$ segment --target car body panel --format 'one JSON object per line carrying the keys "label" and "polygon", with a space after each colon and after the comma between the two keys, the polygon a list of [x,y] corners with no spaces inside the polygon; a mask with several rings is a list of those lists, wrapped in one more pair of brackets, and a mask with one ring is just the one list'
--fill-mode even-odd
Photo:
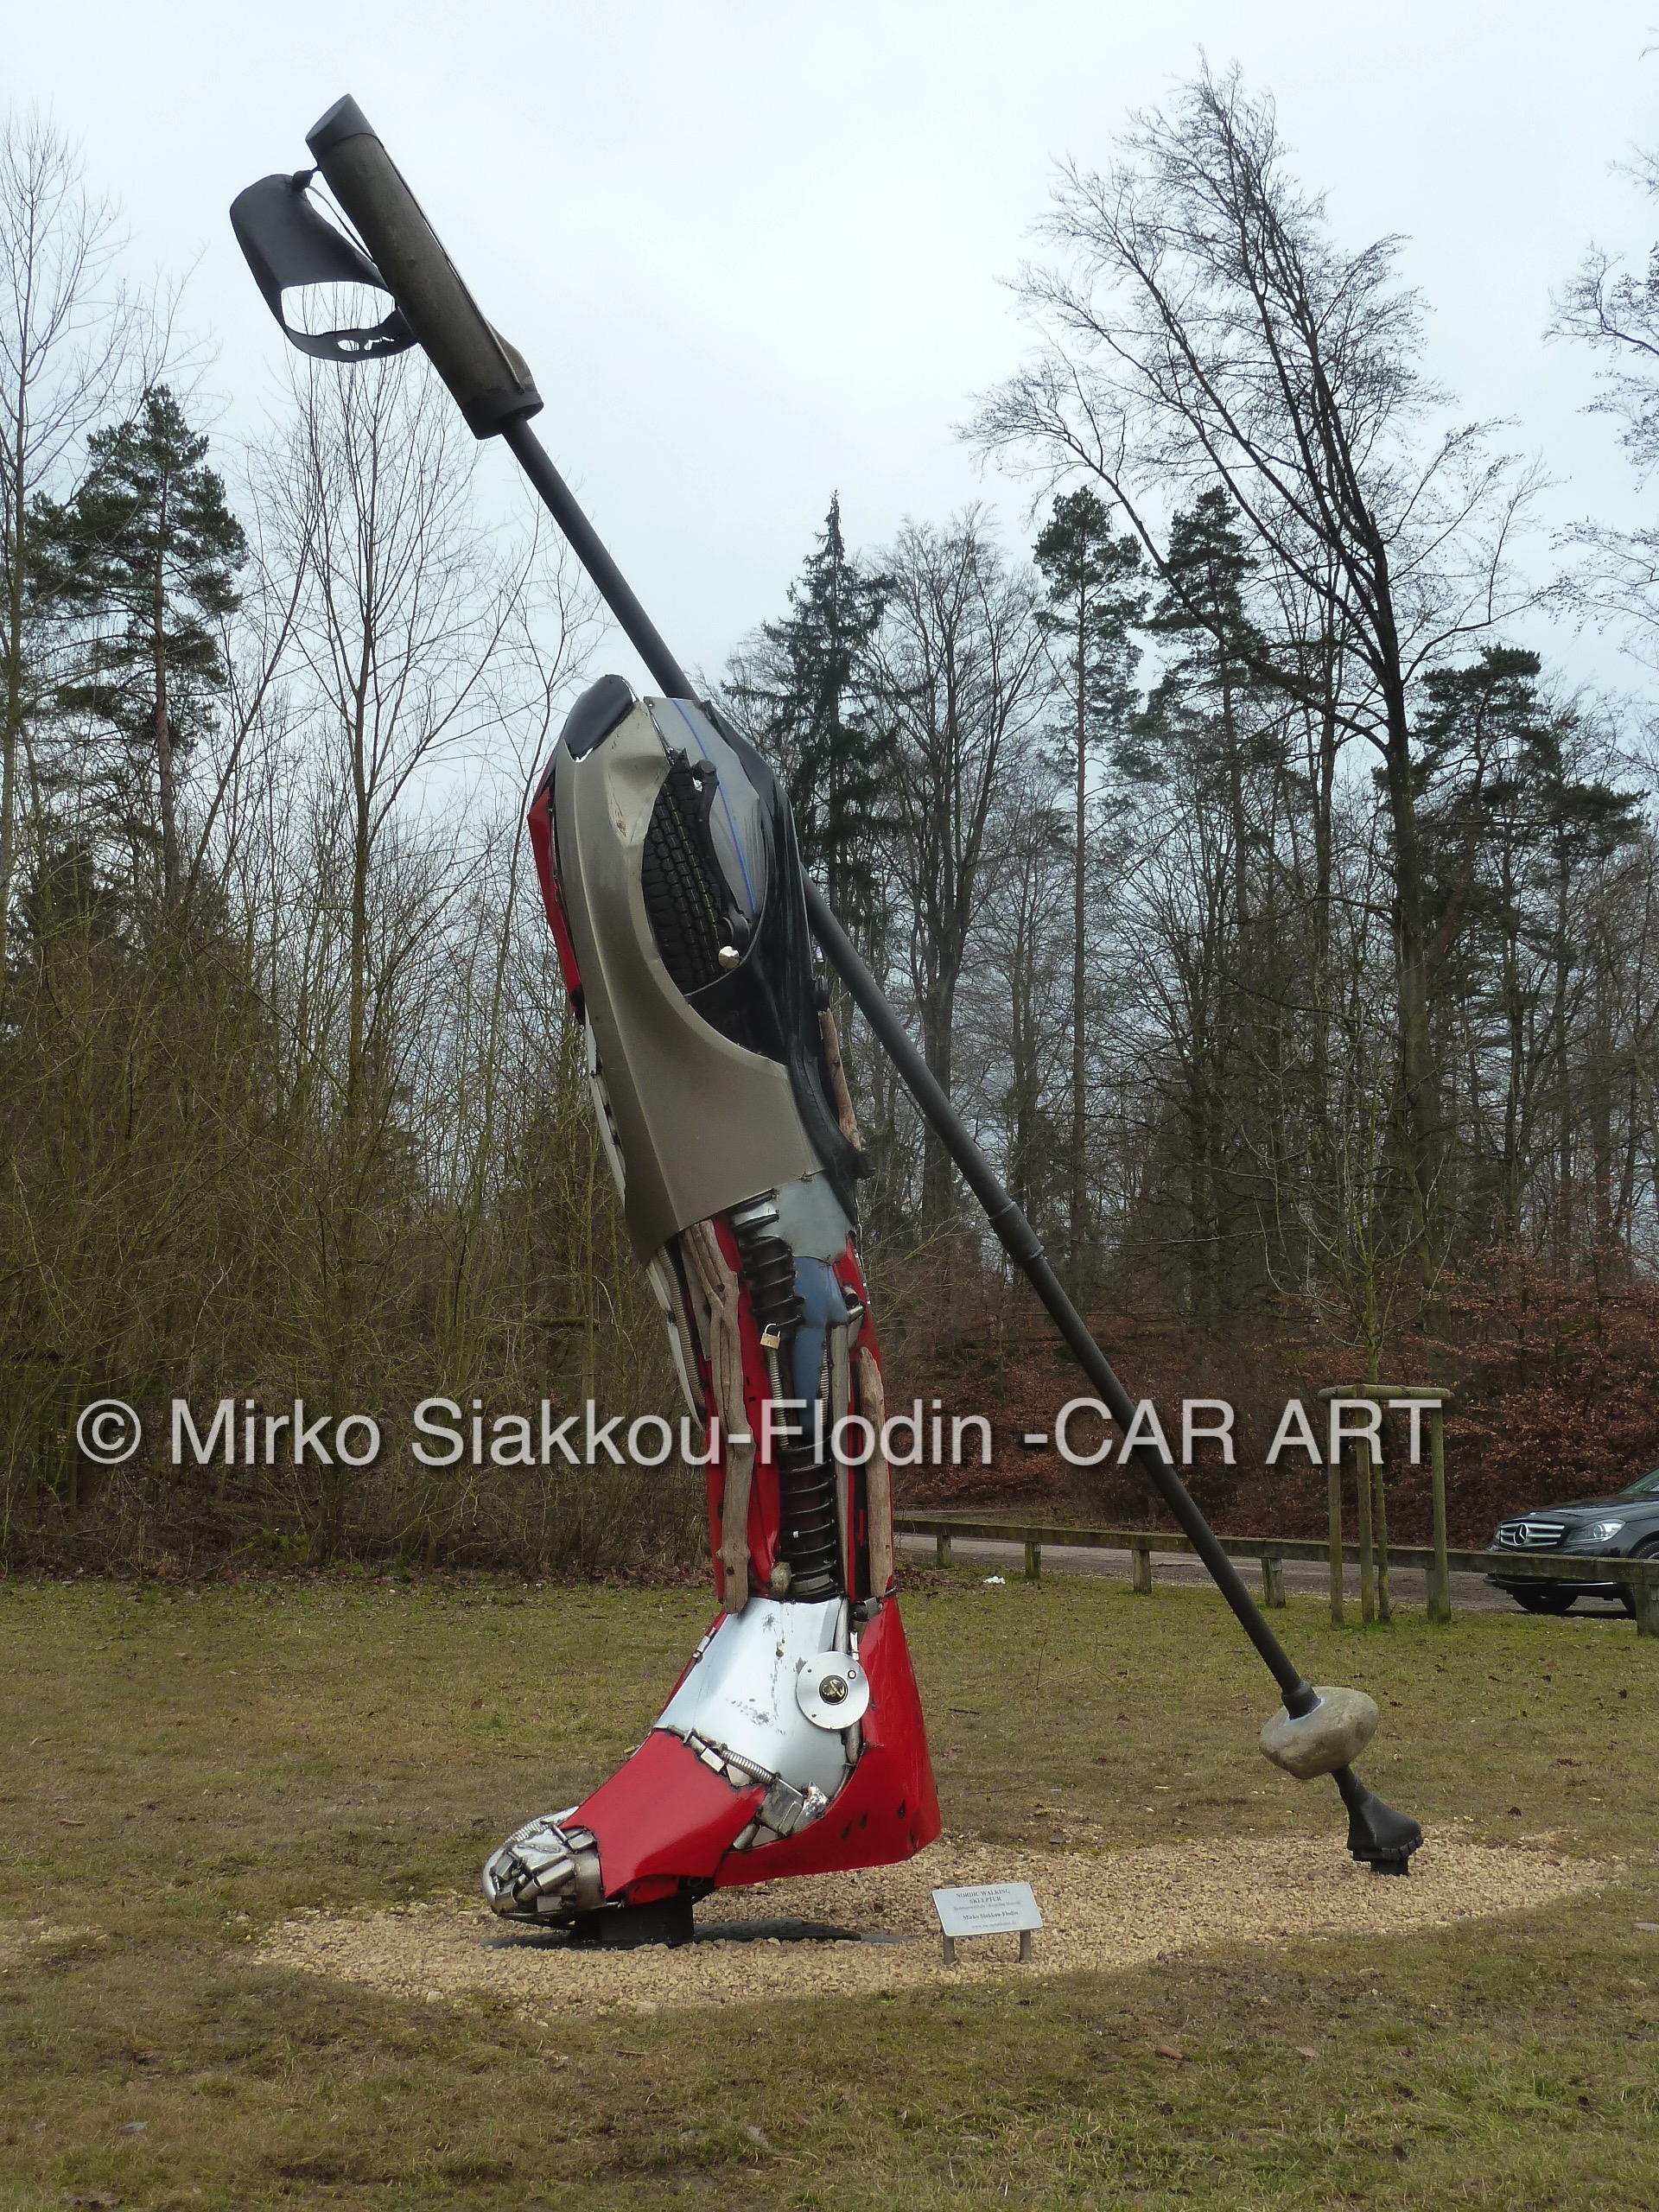
{"label": "car body panel", "polygon": [[[1488,1580],[1512,1594],[1537,1590],[1536,1577],[1505,1577],[1497,1562],[1506,1554],[1520,1558],[1559,1556],[1607,1560],[1610,1571],[1605,1576],[1588,1574],[1582,1580],[1550,1578],[1551,1586],[1563,1597],[1595,1596],[1618,1600],[1623,1597],[1626,1586],[1613,1570],[1615,1562],[1645,1554],[1659,1545],[1659,1471],[1640,1477],[1620,1493],[1545,1507],[1504,1520],[1485,1548],[1495,1559]],[[1611,1534],[1592,1537],[1590,1529],[1615,1520],[1621,1525]]]}

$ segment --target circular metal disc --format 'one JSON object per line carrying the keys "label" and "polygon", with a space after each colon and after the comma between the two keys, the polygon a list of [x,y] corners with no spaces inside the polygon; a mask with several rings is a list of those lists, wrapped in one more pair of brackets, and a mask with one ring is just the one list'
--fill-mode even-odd
{"label": "circular metal disc", "polygon": [[871,1694],[867,1677],[857,1659],[845,1653],[828,1652],[807,1660],[795,1678],[797,1699],[804,1715],[816,1726],[837,1732],[859,1721],[868,1708]]}

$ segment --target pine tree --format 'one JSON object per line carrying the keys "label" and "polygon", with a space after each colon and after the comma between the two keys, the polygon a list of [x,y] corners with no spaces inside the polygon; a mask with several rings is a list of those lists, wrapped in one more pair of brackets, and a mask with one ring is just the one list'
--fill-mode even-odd
{"label": "pine tree", "polygon": [[1164,590],[1148,620],[1147,628],[1171,639],[1177,652],[1154,697],[1153,714],[1168,731],[1179,725],[1188,734],[1202,790],[1207,785],[1224,798],[1230,827],[1235,923],[1241,932],[1249,925],[1250,906],[1245,786],[1248,770],[1273,758],[1276,743],[1248,709],[1269,682],[1269,648],[1249,615],[1244,593],[1255,563],[1239,531],[1236,512],[1224,491],[1211,487],[1171,522]]}
{"label": "pine tree", "polygon": [[1270,839],[1260,830],[1262,772],[1284,772],[1285,732],[1270,645],[1251,620],[1248,594],[1256,561],[1226,493],[1212,486],[1171,520],[1161,591],[1147,627],[1165,640],[1164,670],[1138,734],[1144,773],[1171,779],[1201,817],[1215,823],[1217,937],[1194,972],[1194,1033],[1205,1041],[1189,1058],[1183,1088],[1193,1223],[1188,1270],[1192,1308],[1224,1326],[1226,1315],[1261,1290],[1253,1276],[1265,1198],[1261,1182],[1268,1099],[1279,1096],[1275,1071],[1284,1053],[1283,975],[1277,970],[1270,918]]}
{"label": "pine tree", "polygon": [[1092,752],[1120,742],[1131,722],[1136,696],[1133,679],[1140,652],[1132,635],[1146,613],[1140,546],[1131,538],[1113,536],[1109,512],[1092,491],[1084,488],[1058,499],[1033,550],[1048,589],[1048,603],[1038,618],[1052,639],[1067,694],[1067,723],[1058,734],[1063,762],[1073,790],[1072,1042],[1068,1211],[1068,1265],[1073,1287],[1079,1290],[1088,1231],[1087,1173],[1087,883],[1089,761]]}
{"label": "pine tree", "polygon": [[[1570,995],[1588,950],[1575,939],[1573,919],[1580,877],[1643,836],[1638,797],[1593,772],[1590,737],[1574,710],[1553,706],[1543,692],[1540,657],[1526,648],[1490,645],[1473,662],[1429,674],[1415,729],[1428,914],[1435,927],[1437,997],[1453,1007],[1489,1007],[1503,1020],[1509,1071],[1494,1209],[1499,1235],[1512,1241],[1520,1230],[1523,1178],[1522,1120],[1539,1100],[1524,1096],[1529,1026],[1541,1021],[1544,1052],[1553,1059],[1556,1129],[1550,1210],[1553,1258],[1564,1271],[1572,1254],[1573,1084],[1569,1047]],[[1605,1142],[1594,1147],[1600,1168],[1595,1241],[1609,1236]],[[1593,1101],[1605,1118],[1605,1093]]]}
{"label": "pine tree", "polygon": [[[1441,967],[1456,959],[1466,925],[1484,924],[1494,912],[1507,929],[1533,869],[1556,886],[1584,862],[1604,859],[1641,834],[1640,806],[1633,791],[1584,772],[1585,734],[1574,712],[1556,709],[1542,693],[1540,657],[1526,648],[1485,646],[1473,663],[1433,671],[1423,681],[1416,771],[1424,822],[1428,899]],[[1511,870],[1496,894],[1487,880],[1495,856]]]}
{"label": "pine tree", "polygon": [[235,575],[246,556],[245,533],[226,504],[222,480],[206,463],[209,441],[193,429],[170,391],[160,386],[148,393],[137,418],[96,432],[89,442],[89,468],[73,499],[62,508],[41,503],[39,519],[63,601],[82,618],[89,632],[78,670],[59,693],[64,709],[87,714],[115,732],[125,751],[132,833],[139,845],[159,841],[165,899],[175,904],[182,888],[179,817],[179,760],[194,742],[213,728],[214,699],[225,688],[226,671],[214,626],[238,603]]}
{"label": "pine tree", "polygon": [[833,497],[823,531],[790,594],[790,616],[764,626],[765,666],[751,671],[738,688],[756,721],[762,747],[785,772],[805,866],[820,879],[833,910],[849,930],[867,938],[879,912],[875,863],[891,768],[891,739],[879,715],[870,678],[870,653],[889,590],[885,580],[863,575],[845,552],[838,493]]}

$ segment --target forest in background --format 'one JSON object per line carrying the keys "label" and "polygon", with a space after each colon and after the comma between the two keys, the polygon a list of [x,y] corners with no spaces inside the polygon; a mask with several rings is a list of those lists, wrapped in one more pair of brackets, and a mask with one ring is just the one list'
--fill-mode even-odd
{"label": "forest in background", "polygon": [[[1624,1479],[1659,1457],[1659,768],[1648,688],[1659,645],[1659,533],[1585,522],[1562,543],[1525,535],[1535,475],[1426,378],[1422,302],[1400,279],[1397,241],[1344,245],[1285,155],[1270,100],[1206,73],[1125,131],[1107,168],[1064,170],[1023,291],[1032,346],[968,434],[1029,482],[1037,516],[1027,543],[981,506],[855,550],[835,499],[787,603],[705,682],[788,780],[807,861],[1137,1389],[1236,1401],[1242,1465],[1197,1482],[1222,1518],[1291,1532],[1311,1482],[1258,1465],[1287,1391],[1378,1374],[1455,1382],[1453,1516],[1477,1541],[1497,1510]],[[415,359],[349,373],[300,364],[276,433],[221,445],[160,302],[125,284],[117,220],[49,124],[14,115],[0,162],[0,1560],[129,1565],[377,1560],[613,1573],[697,1554],[700,1479],[685,1471],[417,1465],[393,1421],[372,1465],[250,1470],[164,1465],[168,1402],[391,1413],[422,1399],[676,1414],[658,1314],[625,1245],[522,830],[526,797],[580,685],[600,672],[594,601],[534,515],[486,526],[472,494],[473,441]],[[869,1163],[862,1227],[899,1385],[1024,1423],[1066,1379],[936,1144],[843,1004],[840,1027]],[[1613,418],[1639,479],[1659,456],[1659,262],[1630,273],[1594,255],[1559,279],[1554,336],[1584,349],[1586,401]],[[1629,690],[1602,697],[1568,684],[1540,655],[1544,615],[1597,626],[1626,649]],[[112,1472],[76,1450],[78,1409],[106,1395],[145,1410],[150,1446]],[[1014,1447],[998,1459],[1001,1495],[1054,1488]],[[1078,1502],[1140,1512],[1108,1479],[1078,1478]]]}

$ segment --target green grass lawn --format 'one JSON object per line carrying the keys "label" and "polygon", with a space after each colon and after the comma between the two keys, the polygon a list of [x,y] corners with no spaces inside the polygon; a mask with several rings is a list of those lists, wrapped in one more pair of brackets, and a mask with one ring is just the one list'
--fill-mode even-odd
{"label": "green grass lawn", "polygon": [[[251,1963],[260,1932],[298,1907],[395,1903],[472,1885],[483,1854],[522,1817],[580,1797],[639,1738],[712,1608],[694,1592],[270,1584],[194,1592],[0,1583],[0,2206],[618,2206],[702,2200],[721,2207],[1037,2205],[1646,2207],[1659,2203],[1659,1932],[1655,1775],[1659,1744],[1659,1649],[1624,1624],[1491,1615],[1334,1632],[1307,1602],[1277,1617],[1308,1675],[1369,1688],[1384,1712],[1365,1777],[1429,1827],[1623,1861],[1604,1895],[1551,1911],[1399,1940],[1211,1951],[1126,1975],[1040,1976],[979,1989],[533,2025],[491,2004],[418,2005]],[[1335,1790],[1279,1778],[1253,1747],[1274,1694],[1217,1597],[1075,1578],[988,1590],[970,1573],[925,1573],[906,1599],[949,1829],[995,1842],[1084,1848],[1338,1827]]]}

